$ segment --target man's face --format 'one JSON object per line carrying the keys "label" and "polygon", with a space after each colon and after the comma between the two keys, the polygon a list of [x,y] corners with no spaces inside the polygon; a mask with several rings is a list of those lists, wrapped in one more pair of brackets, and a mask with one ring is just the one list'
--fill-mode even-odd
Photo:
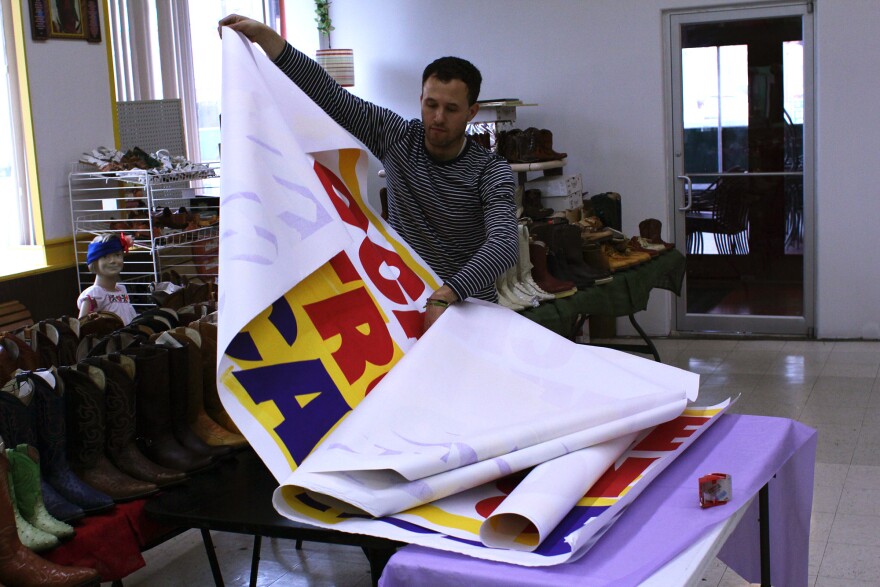
{"label": "man's face", "polygon": [[123,253],[120,251],[103,256],[97,260],[97,274],[110,277],[115,277],[119,275],[123,267]]}
{"label": "man's face", "polygon": [[420,99],[421,105],[422,121],[425,128],[426,148],[431,155],[440,160],[453,159],[461,149],[467,123],[474,117],[478,109],[478,104],[468,105],[467,85],[462,80],[441,81],[432,75],[425,81]]}

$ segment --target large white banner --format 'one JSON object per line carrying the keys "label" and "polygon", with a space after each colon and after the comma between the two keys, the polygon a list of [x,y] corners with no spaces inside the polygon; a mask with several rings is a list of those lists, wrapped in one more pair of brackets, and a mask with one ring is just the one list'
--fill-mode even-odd
{"label": "large white banner", "polygon": [[651,479],[713,420],[723,407],[685,412],[698,391],[698,375],[612,350],[577,345],[501,306],[479,302],[456,304],[422,337],[423,302],[439,284],[435,275],[365,203],[366,156],[355,140],[320,110],[259,51],[229,29],[223,38],[223,181],[221,191],[220,292],[218,384],[225,407],[279,482],[273,503],[282,515],[314,525],[434,546],[486,558],[529,565],[556,564],[580,555]]}

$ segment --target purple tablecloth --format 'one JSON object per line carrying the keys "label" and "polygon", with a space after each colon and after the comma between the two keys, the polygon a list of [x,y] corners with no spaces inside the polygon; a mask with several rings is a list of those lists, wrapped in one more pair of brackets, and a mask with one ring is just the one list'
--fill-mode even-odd
{"label": "purple tablecloth", "polygon": [[[380,587],[438,586],[447,585],[526,587],[539,586],[608,586],[621,587],[639,584],[701,537],[708,530],[731,515],[770,481],[771,575],[774,586],[807,586],[810,517],[817,431],[792,420],[756,416],[724,415],[673,463],[633,503],[605,535],[585,556],[575,562],[549,567],[531,568],[477,559],[458,554],[414,546],[405,547],[391,558],[380,580]],[[760,556],[756,499],[722,550],[719,557],[750,582],[760,581]],[[697,478],[714,471],[733,475],[733,500],[728,505],[703,510],[699,507]]]}

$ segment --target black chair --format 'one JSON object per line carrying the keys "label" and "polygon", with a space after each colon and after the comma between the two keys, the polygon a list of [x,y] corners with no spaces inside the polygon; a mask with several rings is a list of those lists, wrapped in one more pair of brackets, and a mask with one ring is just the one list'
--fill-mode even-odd
{"label": "black chair", "polygon": [[[694,207],[686,213],[686,235],[689,254],[703,254],[703,233],[713,233],[719,255],[747,255],[749,251],[749,217],[750,195],[747,178],[724,175],[695,197]],[[735,168],[725,173],[735,173],[742,170]]]}

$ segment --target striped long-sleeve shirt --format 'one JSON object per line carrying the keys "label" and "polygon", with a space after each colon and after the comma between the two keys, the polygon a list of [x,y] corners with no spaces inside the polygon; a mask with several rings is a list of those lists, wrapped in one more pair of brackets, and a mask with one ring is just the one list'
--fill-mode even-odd
{"label": "striped long-sleeve shirt", "polygon": [[495,280],[516,262],[518,255],[518,232],[513,194],[515,186],[511,169],[505,160],[470,140],[455,159],[440,162],[431,157],[425,147],[424,125],[419,119],[407,120],[393,112],[357,97],[342,88],[314,61],[288,44],[275,61],[276,65],[332,118],[365,145],[384,165],[388,190],[388,222],[462,300],[471,297],[492,301],[497,301]]}

